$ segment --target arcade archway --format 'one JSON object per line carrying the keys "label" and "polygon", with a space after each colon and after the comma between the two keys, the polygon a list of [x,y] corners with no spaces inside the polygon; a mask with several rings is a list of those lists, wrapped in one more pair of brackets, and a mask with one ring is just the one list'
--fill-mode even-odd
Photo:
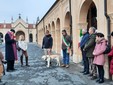
{"label": "arcade archway", "polygon": [[[25,37],[25,34],[23,31],[17,31],[16,34],[16,39],[19,40],[19,36],[22,35]],[[25,39],[26,39],[27,38],[25,38]]]}
{"label": "arcade archway", "polygon": [[64,28],[67,32],[69,36],[70,34],[70,12],[67,12],[65,16],[64,27]]}
{"label": "arcade archway", "polygon": [[97,8],[94,2],[92,1],[94,0],[85,0],[82,6],[81,7],[79,17],[80,30],[82,28],[87,28],[87,29],[92,26],[96,28],[97,28]]}
{"label": "arcade archway", "polygon": [[61,45],[61,40],[60,27],[60,19],[58,18],[56,22],[56,37],[57,35],[56,39],[57,45],[56,44],[57,49],[57,53],[60,53]]}

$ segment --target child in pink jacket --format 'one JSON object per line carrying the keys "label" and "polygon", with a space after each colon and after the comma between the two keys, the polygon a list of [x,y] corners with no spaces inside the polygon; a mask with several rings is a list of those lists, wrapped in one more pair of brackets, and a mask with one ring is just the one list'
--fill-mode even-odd
{"label": "child in pink jacket", "polygon": [[96,64],[96,65],[98,69],[99,78],[96,80],[96,82],[101,83],[105,82],[104,81],[104,67],[105,61],[104,54],[103,54],[106,49],[106,46],[107,42],[104,38],[104,34],[100,33],[97,33],[96,36],[96,45],[94,51],[93,50],[94,59],[93,63]]}

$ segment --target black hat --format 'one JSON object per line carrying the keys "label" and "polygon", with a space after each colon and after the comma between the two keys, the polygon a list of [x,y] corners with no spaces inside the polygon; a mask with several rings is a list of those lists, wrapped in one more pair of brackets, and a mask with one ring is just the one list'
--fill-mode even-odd
{"label": "black hat", "polygon": [[112,31],[111,36],[113,36],[113,32]]}
{"label": "black hat", "polygon": [[9,30],[12,31],[14,34],[15,32],[15,30],[13,29]]}

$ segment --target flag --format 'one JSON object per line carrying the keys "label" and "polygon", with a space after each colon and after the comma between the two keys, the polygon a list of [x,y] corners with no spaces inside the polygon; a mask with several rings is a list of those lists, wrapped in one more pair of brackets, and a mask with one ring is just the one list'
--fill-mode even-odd
{"label": "flag", "polygon": [[83,35],[82,34],[82,29],[80,29],[79,38],[78,48],[79,46],[80,48],[80,43]]}

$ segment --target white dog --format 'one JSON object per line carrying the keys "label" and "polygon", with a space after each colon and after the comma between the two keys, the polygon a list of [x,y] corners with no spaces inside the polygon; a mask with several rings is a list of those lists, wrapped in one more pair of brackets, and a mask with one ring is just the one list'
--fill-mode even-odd
{"label": "white dog", "polygon": [[60,66],[60,56],[58,55],[43,55],[42,58],[43,60],[47,61],[47,67],[50,67],[50,63],[51,59],[55,59],[57,62],[57,66]]}

